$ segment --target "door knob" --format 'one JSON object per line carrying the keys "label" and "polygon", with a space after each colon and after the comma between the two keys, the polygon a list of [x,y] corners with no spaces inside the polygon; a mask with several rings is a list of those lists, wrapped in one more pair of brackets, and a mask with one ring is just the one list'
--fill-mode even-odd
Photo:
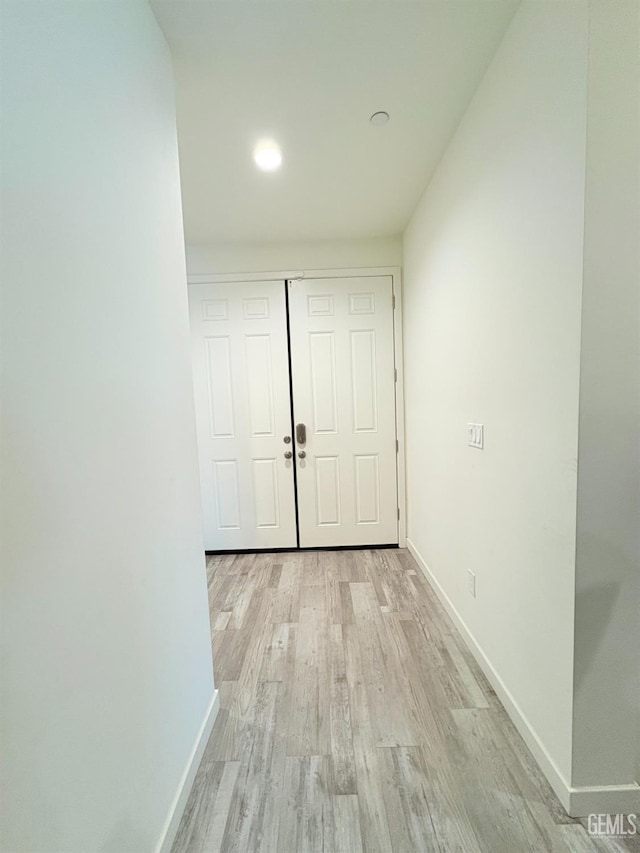
{"label": "door knob", "polygon": [[289,444],[291,441],[291,436],[287,435],[283,437],[283,441],[285,444]]}
{"label": "door knob", "polygon": [[306,444],[306,427],[304,423],[298,423],[296,426],[296,442],[299,444]]}
{"label": "door knob", "polygon": [[302,450],[301,449],[298,453],[298,457],[301,459],[307,458],[306,457],[306,451]]}
{"label": "door knob", "polygon": [[285,451],[284,456],[285,459],[291,459],[293,454],[292,453],[291,451]]}

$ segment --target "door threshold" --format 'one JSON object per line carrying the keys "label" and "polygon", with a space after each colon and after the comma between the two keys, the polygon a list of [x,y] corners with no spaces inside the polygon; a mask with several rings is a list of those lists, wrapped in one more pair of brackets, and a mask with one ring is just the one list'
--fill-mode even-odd
{"label": "door threshold", "polygon": [[341,546],[296,547],[286,548],[238,549],[206,550],[204,555],[208,556],[230,554],[248,554],[271,553],[286,553],[320,551],[348,551],[361,550],[400,549],[397,543],[386,544],[355,545]]}

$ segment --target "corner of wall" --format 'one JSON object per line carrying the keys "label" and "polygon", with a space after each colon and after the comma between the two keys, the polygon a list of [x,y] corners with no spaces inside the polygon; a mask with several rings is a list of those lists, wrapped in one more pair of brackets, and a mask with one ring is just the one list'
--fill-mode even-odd
{"label": "corner of wall", "polygon": [[191,751],[186,762],[184,771],[178,785],[156,848],[156,853],[171,853],[182,818],[202,759],[220,707],[219,693],[216,689],[208,706]]}

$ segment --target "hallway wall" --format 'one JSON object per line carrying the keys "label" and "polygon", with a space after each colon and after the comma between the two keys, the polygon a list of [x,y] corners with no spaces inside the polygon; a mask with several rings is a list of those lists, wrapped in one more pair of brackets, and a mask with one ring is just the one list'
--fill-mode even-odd
{"label": "hallway wall", "polygon": [[[581,297],[583,249],[587,47],[587,8],[581,3],[525,2],[519,9],[405,234],[404,292],[408,487],[408,536],[539,742],[549,769],[568,783],[571,777],[573,641]],[[486,447],[481,451],[467,446],[466,423],[484,423]],[[476,573],[477,597],[468,593],[468,570]]]}
{"label": "hallway wall", "polygon": [[[629,784],[638,781],[640,686],[640,357],[639,333],[640,305],[640,256],[637,243],[640,232],[640,7],[636,0],[591,2],[583,302],[579,432],[573,781],[576,786]],[[640,792],[630,792],[628,809],[640,811]]]}
{"label": "hallway wall", "polygon": [[13,851],[151,851],[157,846],[213,694],[209,625],[201,529],[172,74],[168,49],[146,2],[21,2],[2,3],[2,531],[2,824],[0,848]]}
{"label": "hallway wall", "polygon": [[282,271],[400,266],[402,259],[402,241],[399,235],[361,240],[344,240],[266,244],[261,245],[247,244],[187,245],[187,269],[189,275]]}
{"label": "hallway wall", "polygon": [[[639,10],[633,0],[592,0],[588,3],[523,2],[405,234],[405,332],[407,392],[409,539],[467,634],[552,784],[570,813],[639,811],[640,789],[637,785],[640,627],[639,541],[640,481],[638,442],[640,427],[638,149]],[[465,423],[485,423],[485,450],[466,447]],[[477,598],[467,591],[467,570],[477,574]]]}

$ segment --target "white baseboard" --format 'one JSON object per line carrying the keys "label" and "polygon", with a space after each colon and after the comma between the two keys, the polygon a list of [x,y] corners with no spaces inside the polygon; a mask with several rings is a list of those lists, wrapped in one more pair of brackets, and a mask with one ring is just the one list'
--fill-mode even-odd
{"label": "white baseboard", "polygon": [[570,787],[570,808],[566,810],[572,817],[584,817],[590,814],[635,814],[640,816],[640,787],[636,784],[629,785],[588,787]]}
{"label": "white baseboard", "polygon": [[575,788],[569,785],[516,701],[488,659],[440,584],[411,540],[407,537],[407,547],[462,636],[474,657],[501,701],[513,723],[525,742],[567,813],[573,817],[583,817],[593,813],[640,813],[640,788],[637,784],[606,787]]}
{"label": "white baseboard", "polygon": [[156,848],[156,853],[170,853],[193,785],[194,780],[213,727],[220,706],[218,690],[215,690],[206,712],[201,726],[188,759],[181,779],[171,806]]}

